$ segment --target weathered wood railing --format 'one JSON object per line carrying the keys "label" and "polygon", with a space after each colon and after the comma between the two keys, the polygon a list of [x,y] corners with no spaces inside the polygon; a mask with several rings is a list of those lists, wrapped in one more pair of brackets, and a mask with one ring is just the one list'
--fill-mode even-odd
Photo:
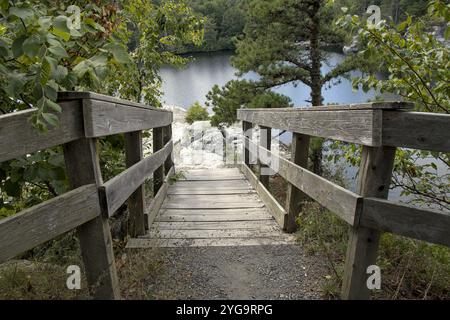
{"label": "weathered wood railing", "polygon": [[[128,201],[130,219],[129,226],[130,237],[145,234],[146,223],[150,224],[158,211],[167,190],[167,177],[173,173],[171,127],[173,116],[171,112],[146,106],[139,104],[89,92],[64,92],[59,95],[58,102],[62,108],[59,126],[51,129],[45,134],[40,133],[30,124],[29,119],[37,110],[28,110],[0,116],[0,162],[48,148],[63,145],[66,167],[71,186],[73,190],[0,221],[0,263],[66,232],[76,228],[80,243],[88,284],[93,297],[104,299],[119,299],[120,296],[108,217],[112,216],[121,205]],[[104,184],[100,170],[97,138],[120,133],[125,133],[126,170]],[[153,154],[143,159],[142,130],[153,129]],[[145,202],[143,182],[153,174],[154,198],[149,208],[145,208]]]}
{"label": "weathered wood railing", "polygon": [[[450,212],[420,209],[404,204],[387,201],[395,154],[396,147],[405,147],[425,150],[450,152],[450,115],[413,112],[405,111],[413,106],[405,103],[391,103],[387,102],[345,106],[317,107],[305,109],[238,109],[238,119],[242,121],[245,135],[243,171],[272,212],[279,223],[286,231],[294,231],[296,227],[295,220],[301,209],[302,202],[305,198],[310,197],[351,225],[351,231],[345,264],[343,284],[341,296],[345,299],[365,299],[369,297],[369,290],[366,286],[368,265],[375,265],[380,232],[385,231],[434,243],[450,246]],[[352,192],[315,174],[307,169],[308,152],[310,136],[315,136],[363,145],[357,193]],[[249,164],[258,164],[269,167],[289,182],[285,209],[273,198],[268,189],[268,176],[254,174]],[[291,162],[270,151],[270,128],[280,129],[293,132],[291,155]],[[266,136],[261,135],[261,141],[257,144],[252,141],[252,128],[255,124],[268,131]]]}

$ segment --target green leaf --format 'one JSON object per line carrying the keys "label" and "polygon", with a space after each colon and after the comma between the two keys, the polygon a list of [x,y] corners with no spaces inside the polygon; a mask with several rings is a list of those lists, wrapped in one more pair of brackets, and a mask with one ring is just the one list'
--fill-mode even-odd
{"label": "green leaf", "polygon": [[26,83],[26,78],[25,74],[23,74],[15,72],[15,73],[10,74],[8,78],[8,84],[5,89],[6,92],[10,97],[15,98],[19,97],[19,96],[23,89]]}
{"label": "green leaf", "polygon": [[7,0],[0,0],[0,9],[1,9],[5,11],[7,11],[9,7],[9,1]]}
{"label": "green leaf", "polygon": [[102,32],[104,32],[106,31],[103,26],[102,26],[96,22],[91,18],[86,18],[83,20],[86,25],[90,26],[96,30],[98,30]]}
{"label": "green leaf", "polygon": [[[55,101],[57,100],[58,93],[58,90],[59,86],[53,81],[55,80],[50,80],[44,89],[46,97],[50,99],[48,100]],[[57,111],[59,110],[54,110]]]}
{"label": "green leaf", "polygon": [[43,86],[47,83],[50,77],[51,71],[51,66],[48,60],[46,59],[45,58],[42,62],[41,66],[40,71],[37,77],[40,84]]}
{"label": "green leaf", "polygon": [[47,49],[52,53],[52,54],[59,58],[65,58],[69,57],[66,50],[61,46],[52,46]]}
{"label": "green leaf", "polygon": [[53,27],[67,33],[70,33],[70,30],[68,26],[68,18],[65,16],[61,15],[56,17],[55,18],[53,22]]}
{"label": "green leaf", "polygon": [[52,76],[57,82],[61,82],[67,75],[68,74],[68,70],[66,67],[59,65],[58,65],[54,71],[53,75]]}
{"label": "green leaf", "polygon": [[110,43],[106,45],[105,44],[104,49],[108,50],[113,56],[116,61],[121,64],[127,64],[131,62],[131,59],[128,53],[124,48],[117,44]]}
{"label": "green leaf", "polygon": [[57,126],[59,122],[59,120],[57,116],[53,114],[49,113],[42,113],[42,118],[49,124],[53,126]]}
{"label": "green leaf", "polygon": [[84,75],[90,68],[88,60],[84,60],[77,64],[73,69],[73,71],[78,78],[80,78],[84,76]]}
{"label": "green leaf", "polygon": [[17,58],[23,55],[24,51],[23,50],[23,44],[26,39],[25,35],[20,37],[14,40],[11,48],[13,53],[14,58]]}
{"label": "green leaf", "polygon": [[29,17],[33,16],[33,10],[26,8],[11,7],[9,10],[9,15],[12,15],[18,17],[22,19],[25,19]]}
{"label": "green leaf", "polygon": [[59,113],[62,111],[61,106],[58,104],[54,102],[49,99],[46,99],[46,105],[53,110]]}
{"label": "green leaf", "polygon": [[39,38],[37,35],[32,35],[32,36],[26,39],[23,43],[23,51],[27,56],[31,58],[37,56],[39,52],[39,50],[41,46]]}
{"label": "green leaf", "polygon": [[54,19],[53,24],[52,33],[67,42],[70,38],[70,30],[68,27],[67,21],[67,17],[63,16],[59,16]]}

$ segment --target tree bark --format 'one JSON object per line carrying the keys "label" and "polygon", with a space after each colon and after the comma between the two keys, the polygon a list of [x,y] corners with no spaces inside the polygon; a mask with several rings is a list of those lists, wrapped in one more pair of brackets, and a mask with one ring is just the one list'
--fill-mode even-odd
{"label": "tree bark", "polygon": [[315,1],[309,11],[311,21],[310,36],[309,40],[310,44],[310,50],[311,70],[310,74],[311,78],[311,101],[313,106],[318,106],[322,105],[323,101],[322,92],[321,94],[322,86],[321,63],[321,53],[319,45],[319,32],[320,19],[319,14],[320,6],[320,1]]}

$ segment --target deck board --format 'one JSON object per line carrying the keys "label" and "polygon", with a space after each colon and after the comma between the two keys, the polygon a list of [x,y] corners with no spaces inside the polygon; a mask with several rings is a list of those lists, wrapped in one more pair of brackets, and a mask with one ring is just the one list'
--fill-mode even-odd
{"label": "deck board", "polygon": [[146,235],[135,239],[130,239],[127,245],[128,248],[163,247],[229,246],[270,245],[292,244],[296,237],[284,233],[274,219],[271,213],[245,178],[236,167],[230,169],[200,169],[190,170],[184,174],[185,178],[168,187],[168,194],[154,222],[150,227]]}

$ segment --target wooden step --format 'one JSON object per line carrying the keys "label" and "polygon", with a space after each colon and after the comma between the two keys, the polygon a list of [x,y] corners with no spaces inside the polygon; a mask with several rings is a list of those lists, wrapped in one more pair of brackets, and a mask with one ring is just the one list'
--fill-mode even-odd
{"label": "wooden step", "polygon": [[240,172],[236,169],[230,169],[208,170],[189,170],[185,176],[190,180],[181,180],[170,186],[162,207],[146,235],[128,242],[127,248],[164,247],[231,246],[267,245],[293,244],[296,240],[294,236],[283,233],[281,229],[256,192]]}
{"label": "wooden step", "polygon": [[228,229],[206,230],[185,230],[187,229],[169,230],[165,229],[157,230],[153,228],[144,236],[141,238],[146,238],[153,239],[151,238],[174,239],[199,239],[222,238],[256,238],[276,236],[276,233],[280,231],[275,225],[269,226],[249,229]]}
{"label": "wooden step", "polygon": [[288,235],[282,235],[282,236],[258,238],[224,238],[202,239],[151,239],[135,238],[128,241],[126,248],[138,248],[161,247],[216,247],[225,246],[223,247],[232,246],[249,246],[272,245],[290,245],[295,244],[295,237]]}
{"label": "wooden step", "polygon": [[[219,196],[215,195],[180,195],[176,194],[174,195],[167,195],[162,207],[166,209],[172,208],[173,209],[213,209],[236,208],[262,208],[264,205],[257,195],[251,194],[244,194],[222,195]],[[214,188],[213,184],[210,188]]]}
{"label": "wooden step", "polygon": [[273,223],[273,219],[269,219],[265,220],[255,220],[233,221],[214,221],[200,222],[202,221],[194,222],[189,221],[169,222],[157,221],[153,223],[151,229],[160,230],[215,230],[238,229],[263,229],[269,227],[272,229],[279,230],[279,227]]}

